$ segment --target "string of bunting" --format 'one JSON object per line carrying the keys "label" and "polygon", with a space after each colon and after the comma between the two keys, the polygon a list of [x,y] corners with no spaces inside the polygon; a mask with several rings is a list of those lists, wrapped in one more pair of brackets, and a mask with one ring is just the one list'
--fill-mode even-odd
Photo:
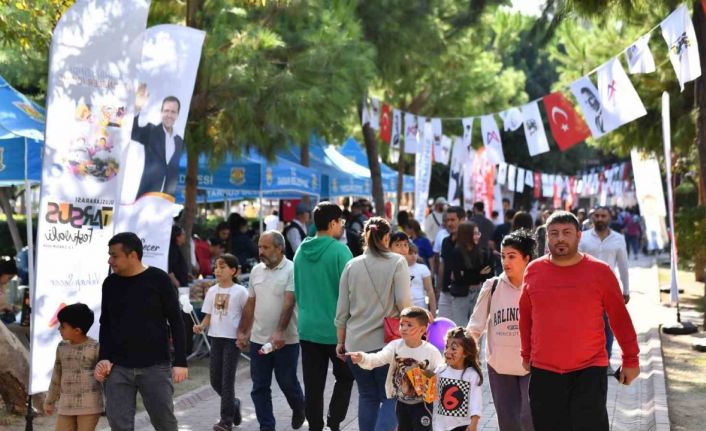
{"label": "string of bunting", "polygon": [[[686,3],[682,4],[660,23],[614,57],[570,84],[568,88],[578,103],[580,114],[562,91],[557,91],[518,107],[513,107],[497,114],[502,118],[504,131],[515,131],[523,126],[530,157],[549,152],[549,146],[538,103],[542,101],[552,135],[561,151],[565,151],[591,136],[597,139],[627,123],[646,115],[645,107],[622,66],[619,57],[625,53],[629,74],[646,74],[656,71],[654,59],[649,47],[651,33],[659,27],[668,48],[669,56],[682,91],[685,83],[698,78],[701,74],[700,62],[695,32]],[[462,121],[463,135],[459,143],[470,149],[474,121],[479,118],[484,147],[490,160],[497,165],[505,162],[500,131],[493,113],[475,116],[430,119],[395,108],[375,97],[364,101],[361,121],[379,132],[381,139],[390,144],[394,162],[399,152],[401,139],[405,140],[404,153],[417,154],[425,139],[433,138],[432,157],[434,161],[448,165],[453,143],[451,139],[443,134],[442,121]],[[594,72],[597,76],[597,87],[589,77]]]}

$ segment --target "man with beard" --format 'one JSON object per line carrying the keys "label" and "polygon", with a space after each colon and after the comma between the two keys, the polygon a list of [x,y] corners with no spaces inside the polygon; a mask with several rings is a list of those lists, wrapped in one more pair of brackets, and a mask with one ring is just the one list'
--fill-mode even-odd
{"label": "man with beard", "polygon": [[[611,218],[611,213],[608,207],[597,207],[592,214],[593,225],[593,229],[584,232],[579,243],[579,251],[587,254],[606,263],[613,270],[617,267],[620,274],[620,280],[622,285],[624,302],[627,304],[630,298],[629,289],[629,280],[626,243],[623,236],[610,228]],[[605,326],[606,346],[609,360],[610,359],[614,337],[607,319],[607,315],[604,315]],[[607,373],[612,374],[610,365]]]}
{"label": "man with beard", "polygon": [[523,290],[520,300],[520,317],[519,321],[523,367],[531,372],[529,395],[534,427],[538,430],[576,430],[609,431],[609,424],[607,410],[607,374],[608,359],[605,349],[605,336],[603,328],[603,314],[607,313],[612,328],[623,352],[621,371],[617,377],[622,384],[629,385],[639,374],[639,350],[636,333],[622,297],[617,279],[608,265],[577,250],[581,234],[578,221],[573,214],[558,210],[547,219],[547,240],[550,253],[530,263],[525,272]]}
{"label": "man with beard", "polygon": [[338,240],[342,236],[345,223],[342,211],[335,203],[323,201],[319,203],[313,211],[314,222],[317,232],[315,237],[308,237],[301,243],[294,257],[294,271],[295,293],[298,310],[298,325],[302,356],[303,375],[305,391],[306,417],[310,431],[321,431],[324,427],[323,415],[325,387],[329,360],[333,366],[333,373],[336,380],[327,413],[327,424],[331,431],[338,431],[347,413],[353,381],[353,376],[347,365],[336,356],[337,333],[334,324],[338,299],[340,278],[346,264],[353,258],[349,248]]}

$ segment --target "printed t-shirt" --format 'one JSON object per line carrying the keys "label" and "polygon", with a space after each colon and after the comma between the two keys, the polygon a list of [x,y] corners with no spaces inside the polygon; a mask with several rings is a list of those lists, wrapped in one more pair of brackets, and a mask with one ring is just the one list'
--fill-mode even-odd
{"label": "printed t-shirt", "polygon": [[438,399],[434,402],[433,427],[434,431],[444,431],[468,425],[472,416],[480,416],[482,412],[482,387],[478,385],[480,377],[474,369],[457,370],[445,365],[443,365],[436,370],[437,377]]}
{"label": "printed t-shirt", "polygon": [[409,267],[411,282],[411,287],[412,301],[414,305],[424,308],[427,308],[425,291],[423,281],[424,278],[432,276],[428,266],[418,263],[416,263]]}
{"label": "printed t-shirt", "polygon": [[208,289],[201,311],[211,316],[208,331],[208,335],[212,337],[235,339],[237,330],[242,314],[243,309],[248,297],[247,289],[243,286],[238,284],[234,284],[228,288],[224,288],[217,284]]}

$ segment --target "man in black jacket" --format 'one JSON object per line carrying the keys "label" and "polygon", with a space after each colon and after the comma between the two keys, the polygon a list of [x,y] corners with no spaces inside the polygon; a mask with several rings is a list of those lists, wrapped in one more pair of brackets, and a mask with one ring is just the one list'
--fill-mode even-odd
{"label": "man in black jacket", "polygon": [[131,139],[144,145],[144,168],[136,199],[149,192],[160,192],[174,196],[179,173],[179,162],[184,146],[182,137],[175,133],[174,127],[180,111],[180,100],[174,96],[169,96],[163,99],[161,107],[162,122],[156,125],[149,123],[141,127],[138,123],[140,112],[148,97],[146,88],[143,84],[138,90],[136,97],[135,110],[136,114],[133,124]]}
{"label": "man in black jacket", "polygon": [[[94,374],[98,382],[105,382],[106,414],[112,430],[134,430],[135,404],[135,394],[139,391],[154,428],[159,431],[177,431],[178,427],[173,411],[173,383],[179,383],[189,378],[185,350],[185,331],[176,290],[172,286],[169,276],[161,269],[144,266],[141,261],[143,252],[142,243],[138,236],[130,232],[116,234],[109,242],[109,264],[113,272],[103,282],[99,340],[100,345],[99,358]],[[170,355],[170,332],[174,348],[174,358],[173,365]]]}

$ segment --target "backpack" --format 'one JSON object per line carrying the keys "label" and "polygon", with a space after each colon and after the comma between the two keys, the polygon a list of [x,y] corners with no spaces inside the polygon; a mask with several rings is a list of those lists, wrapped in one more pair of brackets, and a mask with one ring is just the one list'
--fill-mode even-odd
{"label": "backpack", "polygon": [[302,241],[307,237],[307,233],[299,225],[299,224],[293,221],[285,228],[283,234],[285,238],[285,255],[288,260],[293,260],[295,251],[292,247],[291,243],[287,240],[287,236],[290,230],[295,229],[297,230],[299,234]]}

